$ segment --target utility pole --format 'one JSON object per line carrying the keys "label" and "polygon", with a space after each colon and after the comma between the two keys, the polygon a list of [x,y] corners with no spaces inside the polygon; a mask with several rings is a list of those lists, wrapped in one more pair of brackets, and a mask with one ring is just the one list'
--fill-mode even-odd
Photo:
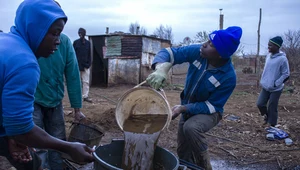
{"label": "utility pole", "polygon": [[[262,10],[260,7],[259,16],[259,20],[257,33],[258,37],[257,44],[257,51],[255,63],[255,73],[261,74],[260,73],[260,62],[257,60],[259,59],[260,45],[260,32],[261,20]],[[258,62],[258,65],[257,63]]]}
{"label": "utility pole", "polygon": [[220,10],[219,8],[220,12],[219,25],[219,29],[222,30],[223,29],[224,15],[222,14],[222,10],[224,9],[220,8]]}

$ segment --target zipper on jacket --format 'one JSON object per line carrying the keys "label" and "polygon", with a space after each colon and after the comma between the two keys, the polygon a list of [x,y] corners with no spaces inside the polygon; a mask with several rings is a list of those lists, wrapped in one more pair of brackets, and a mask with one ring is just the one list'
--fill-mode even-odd
{"label": "zipper on jacket", "polygon": [[[188,98],[188,103],[190,103],[190,100],[192,95],[195,90],[195,89],[197,86],[199,82],[202,78],[204,74],[207,70],[205,69],[204,70],[199,78],[196,83],[192,91],[189,93]],[[206,66],[204,67],[206,68]]]}

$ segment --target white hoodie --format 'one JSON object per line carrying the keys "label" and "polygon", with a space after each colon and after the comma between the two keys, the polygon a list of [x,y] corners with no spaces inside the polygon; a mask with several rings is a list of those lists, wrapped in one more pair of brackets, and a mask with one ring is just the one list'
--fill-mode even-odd
{"label": "white hoodie", "polygon": [[290,75],[289,66],[288,61],[284,52],[280,52],[273,55],[269,53],[266,57],[266,60],[264,68],[260,82],[261,86],[267,91],[272,92],[282,90],[284,86],[284,80],[288,78]]}

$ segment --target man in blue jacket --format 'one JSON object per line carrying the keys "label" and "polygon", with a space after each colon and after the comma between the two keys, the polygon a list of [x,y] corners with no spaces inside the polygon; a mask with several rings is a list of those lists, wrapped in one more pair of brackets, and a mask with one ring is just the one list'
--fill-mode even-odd
{"label": "man in blue jacket", "polygon": [[181,105],[177,105],[172,108],[172,120],[181,114],[178,130],[178,146],[177,151],[179,158],[197,165],[205,169],[212,169],[208,152],[208,145],[205,137],[205,133],[217,125],[222,118],[224,105],[232,93],[236,85],[236,75],[230,58],[237,49],[239,45],[242,34],[242,28],[235,26],[226,29],[212,32],[209,36],[209,41],[201,45],[193,45],[176,48],[169,48],[161,50],[155,57],[152,64],[152,68],[156,71],[148,76],[147,81],[153,88],[158,89],[163,87],[167,78],[168,72],[173,65],[188,62],[190,63],[186,79],[185,87],[180,96],[181,100]]}
{"label": "man in blue jacket", "polygon": [[263,72],[261,77],[260,84],[262,87],[260,94],[257,101],[257,106],[259,109],[261,114],[264,118],[265,124],[268,124],[274,127],[277,123],[278,115],[278,104],[280,96],[284,87],[284,82],[288,80],[290,74],[288,61],[285,53],[280,51],[280,48],[283,42],[282,38],[279,35],[269,40],[268,45],[269,53],[266,57],[266,60]]}
{"label": "man in blue jacket", "polygon": [[44,131],[35,125],[32,117],[35,91],[40,77],[40,71],[37,59],[39,56],[46,57],[54,53],[60,43],[59,37],[67,20],[66,16],[59,6],[52,0],[26,0],[21,3],[16,12],[15,25],[11,29],[9,33],[0,33],[0,40],[0,108],[0,155],[5,157],[18,169],[40,169],[40,163],[35,154],[31,155],[27,147],[52,149],[67,153],[75,160],[79,162],[90,162],[94,160],[91,154],[93,150],[84,144],[67,142],[53,137],[49,135]]}

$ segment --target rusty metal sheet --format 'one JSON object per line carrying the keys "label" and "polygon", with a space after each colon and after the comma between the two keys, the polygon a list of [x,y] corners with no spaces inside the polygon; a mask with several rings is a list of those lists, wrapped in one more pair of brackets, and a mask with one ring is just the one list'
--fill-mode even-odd
{"label": "rusty metal sheet", "polygon": [[123,84],[137,84],[139,83],[140,73],[140,59],[122,59],[117,58],[113,59],[109,59],[108,64],[109,65],[108,70],[108,85]]}
{"label": "rusty metal sheet", "polygon": [[122,47],[122,51],[121,49],[122,56],[136,56],[141,57],[142,47],[143,46],[142,42],[142,38],[139,36],[127,36],[129,37],[124,37],[121,39]]}
{"label": "rusty metal sheet", "polygon": [[121,56],[122,43],[121,42],[121,36],[111,36],[106,38],[106,53],[105,57],[109,58],[111,56]]}
{"label": "rusty metal sheet", "polygon": [[148,37],[143,37],[143,50],[142,48],[143,52],[154,53],[155,55],[158,51],[162,49],[161,45],[161,41],[156,39],[146,38]]}

